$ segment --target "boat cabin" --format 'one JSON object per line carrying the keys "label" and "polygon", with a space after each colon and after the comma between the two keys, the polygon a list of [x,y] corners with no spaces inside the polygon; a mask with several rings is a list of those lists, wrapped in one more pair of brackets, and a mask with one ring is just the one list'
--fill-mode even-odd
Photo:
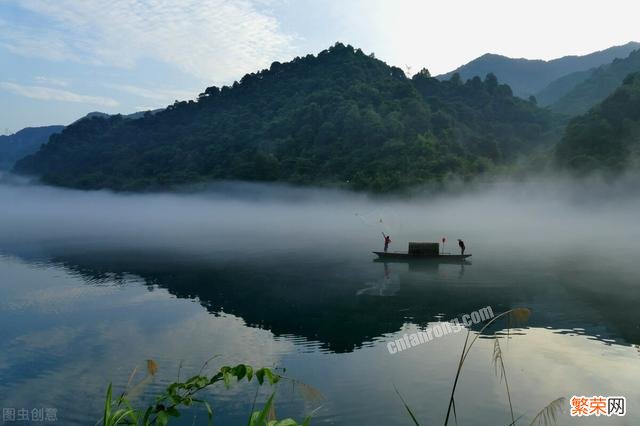
{"label": "boat cabin", "polygon": [[440,254],[439,249],[440,246],[439,243],[427,242],[408,242],[408,254],[418,256],[437,256]]}

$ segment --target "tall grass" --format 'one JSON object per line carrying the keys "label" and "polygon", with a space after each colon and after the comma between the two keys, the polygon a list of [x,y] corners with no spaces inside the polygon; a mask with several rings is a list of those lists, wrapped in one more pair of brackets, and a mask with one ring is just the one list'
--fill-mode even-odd
{"label": "tall grass", "polygon": [[[473,345],[486,329],[500,319],[507,319],[507,332],[514,325],[522,324],[527,321],[532,311],[526,308],[514,308],[496,316],[484,324],[470,341],[471,330],[468,329],[460,356],[449,400],[449,404],[444,422],[444,426],[448,426],[451,417],[457,425],[457,417],[455,399],[455,394],[465,362]],[[495,337],[491,363],[495,373],[499,378],[500,382],[504,382],[511,420],[508,426],[514,426],[523,418],[525,414],[515,417],[503,354],[499,341],[499,336]],[[563,411],[566,398],[562,397],[554,400],[538,412],[529,426],[547,426],[556,425],[559,414]],[[420,426],[419,421],[396,387],[396,392],[414,425]]]}
{"label": "tall grass", "polygon": [[[169,384],[163,392],[155,397],[155,402],[143,408],[134,408],[131,401],[152,379],[158,371],[158,365],[152,360],[147,360],[147,374],[138,384],[131,386],[132,379],[137,369],[132,372],[127,385],[127,390],[114,400],[112,385],[108,386],[102,420],[95,425],[113,426],[122,425],[149,426],[165,426],[174,418],[178,418],[186,407],[201,406],[207,411],[208,425],[213,425],[214,409],[210,403],[201,397],[202,391],[222,383],[227,389],[235,382],[245,381],[250,382],[255,378],[257,382],[256,397],[259,389],[263,384],[275,385],[282,380],[288,380],[308,393],[317,396],[322,394],[308,385],[285,377],[268,368],[255,369],[247,364],[239,364],[233,367],[223,366],[213,376],[203,375],[204,369],[213,358],[206,361],[198,374],[184,381],[180,381],[180,367],[177,381]],[[262,409],[255,410],[255,399],[247,421],[247,426],[308,426],[311,422],[311,414],[300,423],[290,418],[277,420],[275,414],[274,392],[273,391]]]}
{"label": "tall grass", "polygon": [[[465,360],[466,360],[473,345],[486,329],[503,317],[507,322],[507,334],[512,325],[519,325],[525,323],[531,314],[531,310],[527,308],[514,308],[498,315],[487,322],[483,326],[469,343],[470,329],[467,330],[467,335],[462,350],[456,373],[452,390],[450,396],[448,410],[445,418],[444,425],[447,426],[452,412],[455,418],[457,417],[455,411],[455,393]],[[509,426],[516,425],[522,418],[524,414],[516,418],[514,412],[504,359],[498,336],[495,336],[492,361],[495,374],[499,377],[500,381],[505,383],[506,394],[510,412],[511,422]],[[536,415],[530,425],[548,426],[557,424],[556,420],[558,415],[564,408],[564,398],[558,398],[547,405]]]}
{"label": "tall grass", "polygon": [[[283,379],[290,381],[293,387],[298,387],[306,399],[315,400],[323,399],[321,393],[311,386],[279,374],[268,368],[257,369],[245,364],[239,364],[233,367],[224,366],[211,376],[204,375],[203,372],[214,356],[204,363],[198,374],[184,381],[180,381],[180,365],[177,381],[169,384],[163,392],[155,397],[155,403],[140,409],[134,408],[130,401],[141,392],[157,373],[159,366],[152,360],[147,361],[147,374],[138,384],[130,386],[137,369],[132,372],[127,384],[127,390],[114,400],[112,386],[108,386],[102,420],[96,424],[105,426],[132,425],[138,426],[167,425],[172,418],[179,417],[182,409],[196,405],[206,408],[209,426],[213,423],[214,410],[210,403],[198,396],[205,390],[217,384],[223,384],[227,389],[235,382],[246,381],[251,382],[254,377],[258,383],[251,411],[247,421],[247,426],[310,426],[312,416],[319,407],[315,410],[300,423],[292,419],[277,420],[275,414],[274,391],[261,409],[255,409],[259,389],[264,384],[275,385]],[[507,333],[512,324],[521,324],[527,321],[532,311],[526,308],[514,308],[496,316],[484,324],[482,328],[471,338],[471,330],[468,328],[460,356],[449,400],[444,426],[448,426],[451,417],[457,422],[455,394],[464,365],[472,347],[487,328],[500,319],[507,319]],[[503,353],[499,341],[500,337],[495,337],[491,362],[494,371],[500,382],[504,382],[511,420],[510,426],[516,425],[525,415],[515,416]],[[556,425],[558,417],[564,408],[565,398],[561,397],[552,401],[535,415],[530,426],[545,426]],[[414,425],[420,426],[418,419],[398,389],[394,384],[395,391]]]}

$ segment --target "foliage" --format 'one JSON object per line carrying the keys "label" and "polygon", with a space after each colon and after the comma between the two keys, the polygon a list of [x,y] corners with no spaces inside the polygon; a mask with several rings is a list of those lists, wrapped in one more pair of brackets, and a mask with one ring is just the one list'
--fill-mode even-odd
{"label": "foliage", "polygon": [[334,185],[364,190],[387,191],[428,182],[438,183],[454,175],[464,178],[488,171],[543,143],[556,123],[551,113],[537,108],[533,103],[514,98],[508,86],[499,84],[493,75],[464,82],[459,79],[441,82],[424,72],[409,80],[402,71],[349,46],[339,43],[315,56],[310,55],[285,63],[274,62],[269,69],[247,75],[231,86],[207,88],[196,101],[177,102],[164,110],[132,121],[119,116],[90,118],[75,123],[56,135],[37,153],[19,162],[15,168],[16,172],[38,175],[48,184],[90,189],[136,190],[162,188],[201,181],[225,179],[256,181],[282,181],[297,184]]}
{"label": "foliage", "polygon": [[[144,409],[135,409],[128,398],[133,392],[125,392],[113,401],[112,384],[109,385],[106,396],[102,422],[103,426],[130,425],[148,426],[153,425],[163,426],[168,424],[172,418],[178,418],[181,414],[181,409],[197,405],[204,407],[208,414],[208,425],[213,423],[214,410],[210,403],[198,396],[202,391],[216,384],[223,383],[228,389],[233,381],[241,381],[245,379],[249,382],[255,377],[259,385],[266,383],[273,385],[279,382],[283,377],[268,368],[254,370],[250,365],[240,364],[233,367],[225,366],[221,367],[217,373],[210,377],[200,373],[184,381],[171,383],[162,394],[155,397],[155,402]],[[298,426],[297,422],[292,419],[276,420],[274,416],[273,404],[275,394],[271,394],[264,407],[260,410],[251,413],[247,426]],[[157,367],[154,362],[150,361],[147,368],[150,376],[156,375]],[[307,417],[301,425],[306,426],[310,424],[311,418]]]}
{"label": "foliage", "polygon": [[556,160],[564,167],[580,175],[584,175],[595,171],[613,175],[622,172],[628,166],[639,158],[638,154],[640,130],[640,73],[628,75],[621,87],[605,100],[586,114],[575,118],[568,125],[564,135],[556,150]]}
{"label": "foliage", "polygon": [[[464,343],[454,381],[453,387],[451,392],[449,404],[444,424],[447,426],[452,410],[455,412],[454,398],[459,378],[461,374],[463,366],[472,347],[479,337],[485,330],[499,319],[504,318],[516,324],[523,323],[529,318],[531,311],[526,308],[515,308],[495,316],[485,324],[469,343],[470,329],[468,329],[467,335]],[[509,403],[513,420],[513,410],[511,406],[510,397],[507,384],[507,392],[509,396]],[[494,362],[496,358],[495,349],[494,351]],[[514,419],[512,423],[516,423]],[[502,356],[500,352],[500,358]]]}
{"label": "foliage", "polygon": [[[590,71],[587,78],[577,84],[567,93],[555,101],[551,106],[554,111],[571,116],[575,116],[586,112],[595,105],[602,101],[614,92],[623,82],[626,76],[632,73],[640,72],[640,50],[635,50],[623,59],[616,59],[611,63],[600,67]],[[585,75],[575,75],[573,78],[580,79]]]}
{"label": "foliage", "polygon": [[[451,413],[457,425],[457,417],[455,401],[454,397],[458,381],[465,361],[473,345],[482,334],[482,333],[499,319],[503,318],[507,320],[507,337],[509,331],[512,326],[518,326],[525,323],[532,312],[527,308],[514,308],[498,315],[486,322],[483,326],[475,335],[473,339],[469,341],[472,330],[468,329],[459,361],[450,397],[448,410],[443,425],[448,426]],[[495,373],[500,379],[500,381],[504,381],[510,410],[511,422],[508,426],[515,426],[525,416],[523,414],[516,418],[515,416],[505,369],[503,353],[499,341],[499,337],[495,336],[492,363]],[[530,426],[547,426],[556,425],[559,414],[563,411],[565,401],[565,397],[560,397],[551,402],[537,413],[530,424]],[[394,384],[395,391],[412,421],[413,425],[419,426],[420,424],[415,415]]]}
{"label": "foliage", "polygon": [[538,92],[535,96],[541,106],[549,106],[553,104],[573,90],[578,85],[589,78],[594,73],[597,68],[587,70],[572,72],[557,79],[548,84],[544,89]]}
{"label": "foliage", "polygon": [[34,153],[39,149],[41,145],[47,142],[51,134],[60,132],[64,126],[55,126],[33,127],[25,128],[11,135],[0,135],[0,170],[10,170],[14,163],[18,160]]}
{"label": "foliage", "polygon": [[[555,117],[547,111],[537,107],[535,102],[527,101],[514,97],[508,85],[499,84],[495,74],[489,73],[483,81],[477,76],[463,83],[455,79],[441,82],[434,78],[428,78],[421,74],[414,76],[413,83],[430,106],[434,117],[432,130],[437,137],[444,138],[448,132],[454,132],[456,141],[461,141],[462,145],[477,158],[488,158],[495,164],[505,164],[515,159],[518,155],[550,142],[553,138],[551,130],[555,128]],[[446,125],[455,122],[455,126]]]}

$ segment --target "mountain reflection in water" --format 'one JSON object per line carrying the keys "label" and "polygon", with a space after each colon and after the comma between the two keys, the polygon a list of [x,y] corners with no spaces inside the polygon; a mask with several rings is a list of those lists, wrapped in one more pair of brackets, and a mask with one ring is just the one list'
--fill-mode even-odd
{"label": "mountain reflection in water", "polygon": [[[133,368],[151,357],[160,365],[158,376],[142,396],[147,400],[176,378],[179,365],[185,374],[198,371],[203,361],[219,353],[221,362],[285,367],[288,375],[319,388],[326,397],[315,417],[318,423],[406,425],[410,421],[393,388],[396,384],[423,424],[442,424],[465,333],[452,334],[391,356],[385,343],[490,305],[495,313],[523,306],[533,311],[526,324],[507,331],[502,320],[485,331],[468,357],[456,395],[457,416],[468,424],[510,424],[503,386],[491,365],[494,339],[500,335],[515,410],[528,424],[538,410],[556,398],[574,395],[624,395],[630,403],[628,416],[614,424],[638,424],[640,362],[640,271],[634,256],[640,249],[636,220],[637,202],[580,205],[542,191],[535,197],[499,192],[436,200],[373,203],[341,194],[321,199],[255,198],[251,192],[243,199],[206,195],[123,195],[0,185],[0,200],[8,200],[0,211],[0,350],[0,407],[58,407],[62,424],[94,424],[101,412],[107,384],[123,389]],[[444,235],[464,237],[474,257],[466,264],[403,263],[376,262],[371,251],[381,249],[380,227],[393,236],[392,250],[404,250],[407,241],[436,241]],[[212,390],[219,424],[244,424],[256,391],[250,386],[237,386],[230,390]],[[301,418],[316,406],[279,387],[278,416]],[[191,411],[178,424],[192,424]],[[560,424],[571,422],[565,411]],[[470,210],[477,221],[468,222]],[[595,425],[595,418],[580,422]]]}

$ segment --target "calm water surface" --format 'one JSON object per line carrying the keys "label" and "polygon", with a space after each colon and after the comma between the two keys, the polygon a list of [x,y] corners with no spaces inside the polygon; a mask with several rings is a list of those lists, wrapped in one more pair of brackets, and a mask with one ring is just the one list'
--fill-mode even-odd
{"label": "calm water surface", "polygon": [[[640,279],[635,205],[615,203],[608,208],[576,207],[551,199],[509,198],[495,192],[483,198],[387,203],[347,199],[334,195],[240,199],[228,195],[132,196],[2,186],[0,261],[0,405],[4,408],[56,407],[59,424],[93,424],[100,416],[107,384],[123,390],[133,369],[138,368],[137,378],[142,380],[146,359],[155,359],[159,373],[136,400],[143,403],[177,377],[195,374],[209,357],[218,355],[211,367],[241,362],[286,368],[286,375],[314,387],[319,393],[286,381],[276,386],[278,416],[300,418],[317,408],[314,423],[361,425],[377,424],[404,425],[411,423],[395,391],[395,384],[423,424],[442,424],[465,333],[452,334],[392,356],[387,350],[386,342],[489,305],[497,313],[518,306],[533,310],[527,324],[507,331],[505,321],[485,332],[471,351],[460,380],[456,401],[459,424],[507,425],[511,422],[504,384],[491,366],[495,337],[499,336],[516,416],[527,425],[539,410],[553,400],[574,395],[624,395],[627,399],[627,417],[571,419],[567,403],[558,424],[640,424]],[[381,244],[380,230],[391,233],[395,250],[402,250],[408,241],[464,237],[473,255],[470,264],[426,265],[374,262],[370,252]],[[208,393],[218,424],[245,424],[257,388],[241,384]],[[207,416],[193,409],[183,416],[181,425]],[[264,387],[257,396],[262,403],[274,389]]]}

